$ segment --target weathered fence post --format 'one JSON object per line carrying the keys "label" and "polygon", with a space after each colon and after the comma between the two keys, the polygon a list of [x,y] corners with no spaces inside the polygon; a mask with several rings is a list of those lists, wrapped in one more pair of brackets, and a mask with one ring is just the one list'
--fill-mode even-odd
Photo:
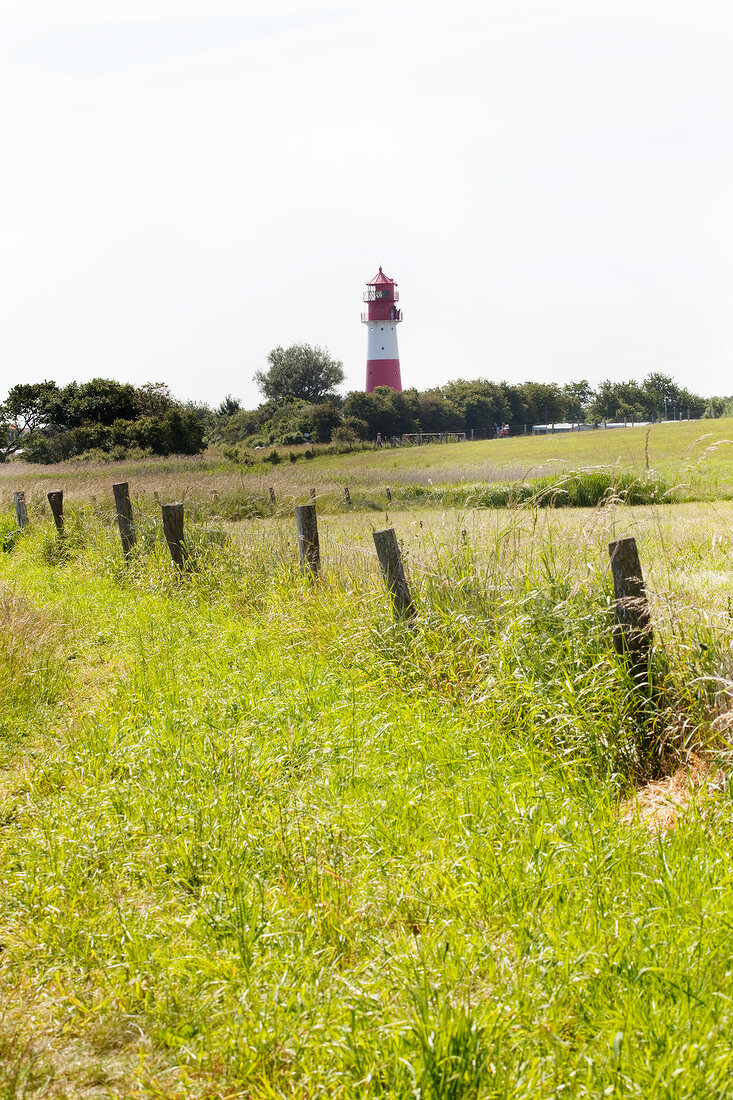
{"label": "weathered fence post", "polygon": [[184,557],[184,507],[182,502],[161,505],[163,530],[173,560],[179,567],[183,565]]}
{"label": "weathered fence post", "polygon": [[388,487],[386,490],[386,495],[388,502],[392,502],[392,496],[391,489]]}
{"label": "weathered fence post", "polygon": [[269,487],[269,491],[270,501],[273,506],[277,505],[276,504],[276,496],[275,491],[273,487]]}
{"label": "weathered fence post", "polygon": [[345,499],[346,503],[350,505],[351,504],[351,500],[349,487],[344,487],[344,491]]}
{"label": "weathered fence post", "polygon": [[316,500],[316,489],[312,487],[309,491],[311,500],[314,501]]}
{"label": "weathered fence post", "polygon": [[62,536],[64,533],[63,495],[63,490],[48,492],[47,496],[57,530]]}
{"label": "weathered fence post", "polygon": [[16,491],[13,495],[16,514],[18,526],[22,529],[28,525],[28,517],[24,491]]}
{"label": "weathered fence post", "polygon": [[636,541],[632,536],[614,541],[609,546],[615,596],[614,644],[619,654],[629,656],[630,670],[636,680],[646,679],[646,667],[653,637],[650,608],[648,603]]}
{"label": "weathered fence post", "polygon": [[113,484],[113,489],[118,525],[124,555],[127,560],[136,541],[136,533],[129,491],[129,484],[126,482]]}
{"label": "weathered fence post", "polygon": [[415,608],[404,571],[401,553],[394,528],[389,528],[385,530],[372,532],[381,570],[387,583],[392,599],[395,615],[410,617],[415,614]]}
{"label": "weathered fence post", "polygon": [[303,573],[310,572],[314,577],[320,572],[320,555],[316,508],[314,504],[295,506],[297,535],[300,558],[300,565]]}

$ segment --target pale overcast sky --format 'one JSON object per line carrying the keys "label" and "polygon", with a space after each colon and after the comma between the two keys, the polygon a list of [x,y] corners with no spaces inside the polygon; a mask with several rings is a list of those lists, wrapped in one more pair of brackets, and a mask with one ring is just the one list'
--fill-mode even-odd
{"label": "pale overcast sky", "polygon": [[325,346],[345,364],[348,389],[364,385],[367,330],[359,323],[363,285],[381,266],[398,281],[405,320],[399,330],[403,384],[423,388],[459,377],[522,380],[623,379],[661,370],[700,393],[733,393],[733,4],[708,0],[393,0],[269,0],[3,0],[0,4],[0,219],[0,399],[15,382],[52,378],[62,383],[101,375],[134,382],[165,381],[177,396],[217,403],[229,391],[251,407],[260,399],[251,378],[273,346],[303,341]]}

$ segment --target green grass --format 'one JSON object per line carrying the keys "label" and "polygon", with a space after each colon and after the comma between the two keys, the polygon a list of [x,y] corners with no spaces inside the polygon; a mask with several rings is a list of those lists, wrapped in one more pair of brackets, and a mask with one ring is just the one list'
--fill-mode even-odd
{"label": "green grass", "polygon": [[[668,834],[621,821],[617,806],[639,781],[662,774],[702,744],[727,768],[728,751],[709,723],[724,702],[731,640],[731,618],[717,599],[681,616],[676,600],[679,563],[729,570],[730,545],[700,535],[700,510],[607,508],[596,511],[414,515],[401,530],[419,613],[414,627],[392,621],[363,515],[334,518],[324,526],[325,577],[314,586],[298,576],[292,527],[277,520],[240,527],[236,544],[195,531],[193,568],[179,575],[148,528],[130,568],[124,568],[115,533],[81,511],[62,555],[50,527],[38,525],[0,557],[0,583],[9,612],[0,670],[14,707],[1,782],[0,1012],[0,1095],[227,1097],[719,1097],[731,1094],[733,806],[724,784],[697,800]],[[606,536],[627,522],[639,531],[645,563],[655,547],[653,690],[634,689],[611,644]]]}

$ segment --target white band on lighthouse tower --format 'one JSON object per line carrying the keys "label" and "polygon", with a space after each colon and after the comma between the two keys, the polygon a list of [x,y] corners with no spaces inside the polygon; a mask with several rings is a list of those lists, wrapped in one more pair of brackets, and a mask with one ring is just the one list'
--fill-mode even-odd
{"label": "white band on lighthouse tower", "polygon": [[396,326],[394,322],[384,321],[367,321],[368,339],[367,360],[395,359],[399,358]]}

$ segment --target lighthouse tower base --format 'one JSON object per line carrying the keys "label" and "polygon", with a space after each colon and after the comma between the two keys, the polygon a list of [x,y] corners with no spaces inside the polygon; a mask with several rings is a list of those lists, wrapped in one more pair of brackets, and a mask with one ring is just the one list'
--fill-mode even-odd
{"label": "lighthouse tower base", "polygon": [[397,341],[396,320],[367,320],[368,338],[366,373],[366,392],[371,393],[377,386],[387,386],[399,392],[402,390],[399,355]]}

